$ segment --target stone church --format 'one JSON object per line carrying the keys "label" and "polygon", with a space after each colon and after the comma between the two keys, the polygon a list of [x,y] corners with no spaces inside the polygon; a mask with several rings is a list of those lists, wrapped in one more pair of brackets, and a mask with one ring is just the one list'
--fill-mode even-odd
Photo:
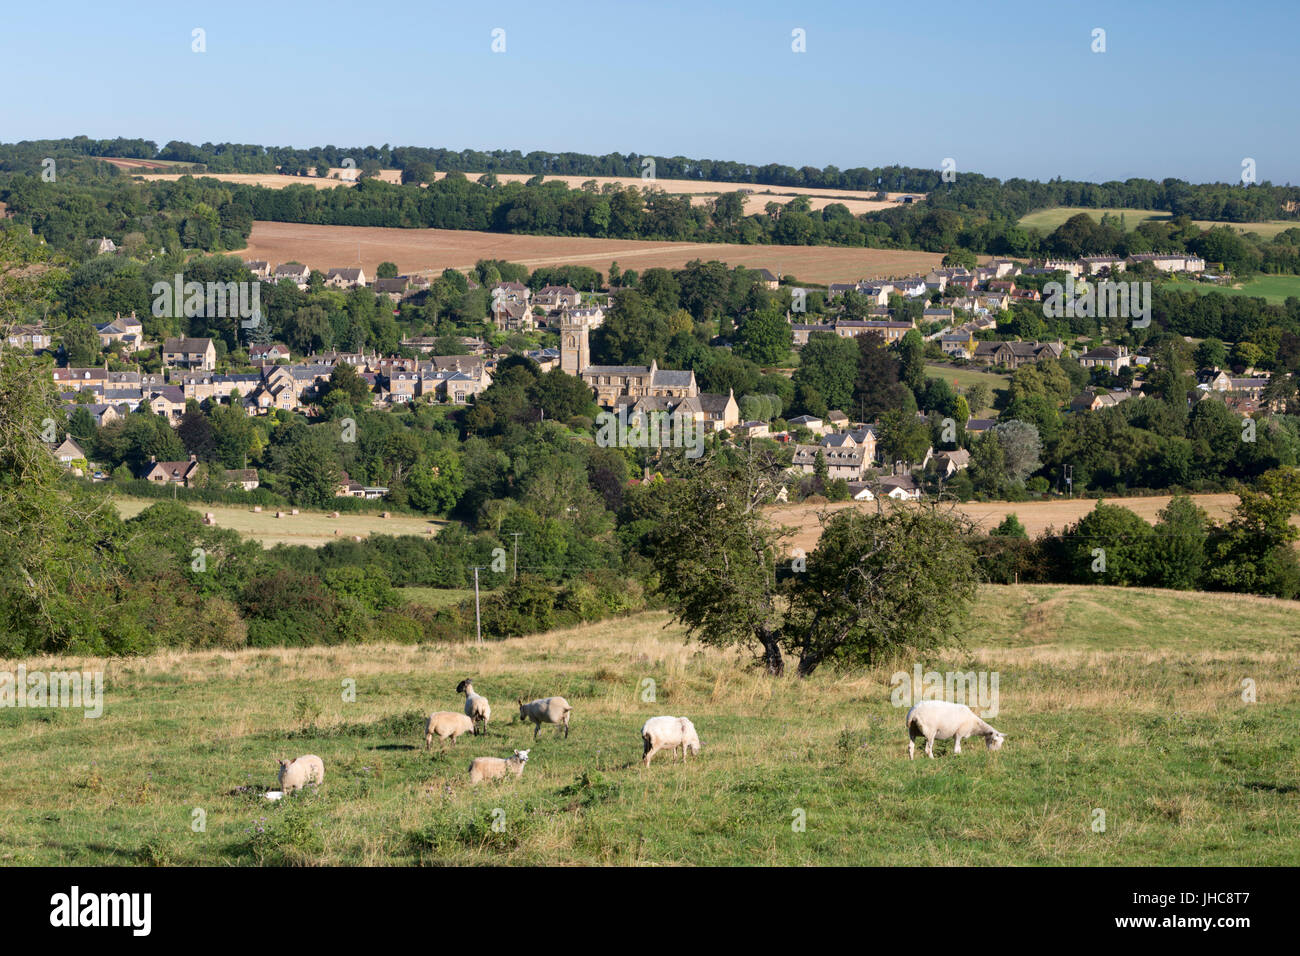
{"label": "stone church", "polygon": [[659,369],[653,360],[651,366],[599,366],[590,364],[588,318],[584,315],[575,315],[567,311],[560,317],[560,368],[568,374],[579,376],[595,391],[597,404],[613,408],[621,397],[641,398],[646,397],[692,398],[700,394],[694,372]]}

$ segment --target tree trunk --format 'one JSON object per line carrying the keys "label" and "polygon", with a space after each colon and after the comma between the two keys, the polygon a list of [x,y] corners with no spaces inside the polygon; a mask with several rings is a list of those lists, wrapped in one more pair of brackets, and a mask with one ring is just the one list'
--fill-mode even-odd
{"label": "tree trunk", "polygon": [[778,639],[778,632],[770,628],[765,627],[758,632],[759,639],[764,649],[764,659],[767,671],[771,676],[784,676],[785,665]]}
{"label": "tree trunk", "polygon": [[820,663],[822,659],[821,655],[808,654],[800,657],[796,672],[798,677],[803,678],[809,677]]}

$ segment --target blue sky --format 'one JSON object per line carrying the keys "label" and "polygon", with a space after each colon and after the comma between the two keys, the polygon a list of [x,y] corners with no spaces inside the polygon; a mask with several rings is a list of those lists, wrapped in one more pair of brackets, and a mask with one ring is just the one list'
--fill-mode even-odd
{"label": "blue sky", "polygon": [[[306,146],[411,145],[642,153],[847,168],[895,163],[934,168],[952,156],[959,173],[1093,180],[1174,176],[1195,181],[1237,181],[1244,156],[1256,159],[1259,181],[1300,183],[1300,125],[1297,121],[1294,46],[1300,3],[1257,0],[1246,5],[1202,2],[947,2],[872,4],[857,2],[511,2],[247,2],[144,4],[66,0],[57,4],[7,4],[0,31],[7,90],[0,100],[0,142],[79,135]],[[206,53],[192,53],[192,29],[206,30]],[[1092,53],[1092,30],[1106,29],[1106,53]],[[491,52],[493,28],[505,29],[505,53]],[[791,33],[805,30],[807,52],[793,53]]]}

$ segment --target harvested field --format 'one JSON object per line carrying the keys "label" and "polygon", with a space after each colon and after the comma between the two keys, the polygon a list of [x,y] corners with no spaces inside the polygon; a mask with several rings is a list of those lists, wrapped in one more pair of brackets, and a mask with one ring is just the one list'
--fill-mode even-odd
{"label": "harvested field", "polygon": [[[657,188],[671,195],[690,195],[697,205],[724,193],[749,190],[753,193],[746,199],[745,212],[751,214],[762,212],[768,202],[785,203],[796,196],[808,196],[814,211],[834,202],[844,203],[854,215],[892,207],[899,196],[920,194],[888,193],[885,202],[874,199],[874,190],[844,190],[824,188],[804,188],[757,184],[699,180],[665,179],[644,180],[637,177],[565,176],[544,176],[544,182],[561,181],[574,190],[593,180],[600,187],[611,184],[642,189]],[[497,179],[502,182],[527,182],[534,174],[496,173]],[[474,180],[483,174],[466,172],[467,178]],[[443,178],[447,173],[437,173],[434,178]]]}
{"label": "harvested field", "polygon": [[815,284],[925,272],[941,264],[942,255],[921,252],[822,246],[774,246],[559,237],[452,230],[338,226],[255,221],[248,246],[234,255],[280,263],[294,260],[322,270],[361,264],[370,273],[383,261],[393,261],[402,272],[436,274],[447,268],[470,269],[478,259],[499,258],[534,268],[547,265],[582,263],[607,275],[611,261],[617,260],[622,269],[679,268],[692,259],[719,259],[733,266],[765,268]]}
{"label": "harvested field", "polygon": [[131,158],[107,157],[91,157],[94,159],[114,165],[127,170],[156,170],[193,167],[197,164],[179,161],[159,160],[150,160]]}
{"label": "harvested field", "polygon": [[[211,178],[235,184],[258,186],[273,188],[283,188],[294,185],[305,185],[320,189],[329,189],[338,187],[351,188],[353,184],[334,179],[323,179],[315,176],[305,177],[274,174],[250,174],[200,174],[200,178]],[[180,178],[180,174],[147,174],[135,177],[149,181],[173,181]]]}
{"label": "harvested field", "polygon": [[[873,191],[786,187],[769,185],[669,179],[643,180],[637,177],[545,176],[545,181],[561,181],[574,190],[593,180],[600,186],[615,184],[642,189],[657,188],[671,195],[689,195],[693,204],[702,205],[725,193],[745,189],[752,192],[745,200],[745,214],[762,213],[769,202],[787,203],[796,196],[807,196],[814,212],[834,203],[843,203],[854,216],[892,207],[896,198],[906,194],[889,192],[887,201],[875,200]],[[203,175],[223,181],[272,188],[282,188],[293,185],[309,185],[318,188],[332,188],[339,185],[351,185],[350,178],[357,170],[331,167],[329,179],[271,174],[246,174],[208,173]],[[153,164],[138,160],[110,161],[132,168],[166,168],[174,164],[159,163]],[[503,182],[527,182],[533,174],[497,173],[497,179]],[[376,177],[386,182],[401,184],[401,170],[382,170]],[[177,179],[180,174],[155,173],[139,177],[148,180]],[[482,173],[466,173],[467,178],[475,181]],[[436,173],[435,179],[446,177],[447,173]]]}
{"label": "harvested field", "polygon": [[[969,502],[957,505],[957,509],[974,520],[986,531],[996,527],[1008,513],[1015,513],[1031,538],[1052,527],[1059,531],[1094,509],[1096,501],[1092,499],[1059,499],[1044,501],[1014,502]],[[796,532],[785,546],[808,551],[815,547],[820,536],[819,512],[851,507],[875,509],[875,501],[821,505],[800,504],[771,509],[768,513],[773,522],[795,528]],[[1170,496],[1107,498],[1106,504],[1125,506],[1153,525],[1158,519],[1158,514],[1171,500]],[[1230,494],[1191,495],[1198,506],[1205,510],[1212,520],[1224,520],[1238,503],[1237,496]]]}

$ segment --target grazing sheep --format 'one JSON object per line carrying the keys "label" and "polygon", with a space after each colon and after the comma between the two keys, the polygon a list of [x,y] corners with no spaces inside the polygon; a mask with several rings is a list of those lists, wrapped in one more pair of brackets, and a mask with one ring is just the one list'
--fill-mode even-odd
{"label": "grazing sheep", "polygon": [[471,785],[476,784],[482,781],[504,777],[507,771],[512,771],[517,778],[521,773],[528,759],[529,750],[515,750],[511,758],[483,757],[474,758],[468,769]]}
{"label": "grazing sheep", "polygon": [[279,783],[281,791],[286,795],[311,783],[323,784],[324,768],[322,759],[315,755],[303,755],[291,761],[282,759],[278,760],[279,766]]}
{"label": "grazing sheep", "polygon": [[464,714],[453,712],[435,712],[427,719],[425,733],[425,749],[428,750],[435,735],[444,741],[450,738],[452,745],[456,743],[457,737],[464,733],[472,733],[474,728],[472,720]]}
{"label": "grazing sheep", "polygon": [[[470,679],[465,679],[458,684],[456,689],[458,693],[464,693],[466,696],[464,712],[476,725],[482,723],[482,733],[486,735],[487,727],[491,712],[488,700],[474,692],[472,683]],[[475,734],[480,733],[476,726]]]}
{"label": "grazing sheep", "polygon": [[557,696],[534,700],[525,704],[521,696],[518,700],[520,721],[531,720],[535,723],[534,739],[536,739],[540,730],[540,726],[543,722],[562,725],[565,739],[567,739],[572,708],[565,698]]}
{"label": "grazing sheep", "polygon": [[684,763],[688,752],[698,755],[701,745],[694,726],[688,718],[683,717],[662,716],[648,719],[640,731],[644,743],[643,756],[644,764],[648,767],[654,754],[663,749],[672,748],[675,755],[681,747],[681,758]]}
{"label": "grazing sheep", "polygon": [[955,739],[953,754],[961,754],[961,739],[977,735],[985,737],[988,750],[995,751],[1000,749],[1005,739],[1004,735],[985,722],[966,705],[937,700],[925,700],[912,707],[905,716],[909,738],[908,751],[909,759],[914,759],[915,738],[925,737],[925,755],[933,759],[933,743],[935,739]]}

